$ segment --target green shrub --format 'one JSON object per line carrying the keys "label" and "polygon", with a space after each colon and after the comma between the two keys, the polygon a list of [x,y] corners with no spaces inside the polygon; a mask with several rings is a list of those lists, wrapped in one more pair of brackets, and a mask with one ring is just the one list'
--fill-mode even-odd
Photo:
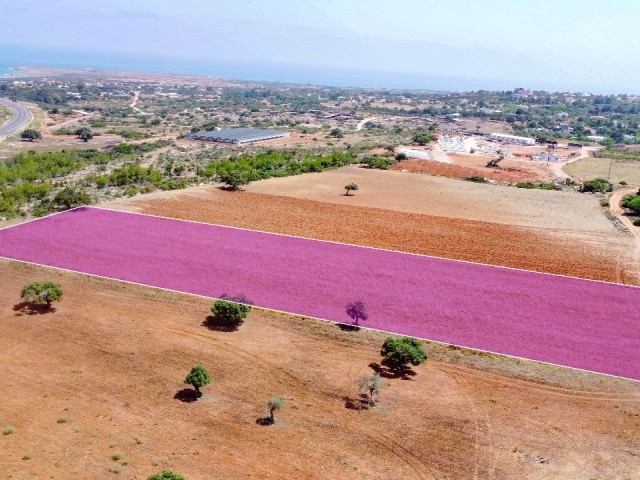
{"label": "green shrub", "polygon": [[58,283],[51,281],[45,281],[41,282],[34,282],[24,286],[21,291],[21,297],[24,301],[34,305],[46,305],[50,307],[51,303],[61,301],[63,296],[63,292],[62,288]]}
{"label": "green shrub", "polygon": [[636,218],[635,220],[634,218],[633,225],[636,226],[640,226],[640,218]]}
{"label": "green shrub", "polygon": [[11,435],[15,432],[14,431],[12,427],[7,427],[3,429],[2,434],[6,436]]}
{"label": "green shrub", "polygon": [[385,341],[381,350],[381,354],[394,368],[403,369],[409,364],[416,366],[426,361],[427,357],[419,340],[409,337],[396,338],[391,336]]}
{"label": "green shrub", "polygon": [[367,157],[360,162],[368,168],[387,170],[390,166],[396,163],[395,161],[386,158],[380,157]]}
{"label": "green shrub", "polygon": [[216,319],[221,323],[229,325],[240,325],[247,316],[251,309],[251,301],[242,295],[232,297],[225,294],[212,305],[211,311]]}
{"label": "green shrub", "polygon": [[613,190],[613,186],[607,179],[598,178],[597,179],[586,181],[582,184],[581,191],[584,192],[600,192],[604,193],[609,192]]}
{"label": "green shrub", "polygon": [[185,477],[176,473],[174,473],[171,471],[163,471],[163,472],[149,476],[147,480],[185,480]]}
{"label": "green shrub", "polygon": [[486,183],[489,181],[485,178],[480,176],[472,176],[468,177],[465,177],[464,180],[476,183]]}

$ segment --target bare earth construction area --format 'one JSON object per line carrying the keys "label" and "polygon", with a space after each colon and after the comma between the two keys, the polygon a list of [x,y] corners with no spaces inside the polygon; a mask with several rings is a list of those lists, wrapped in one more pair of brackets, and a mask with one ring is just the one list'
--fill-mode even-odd
{"label": "bare earth construction area", "polygon": [[93,208],[81,208],[0,231],[0,257],[19,260],[215,298],[225,293],[246,295],[258,306],[291,313],[342,322],[347,321],[345,306],[355,300],[364,300],[370,311],[369,327],[432,340],[640,380],[640,340],[635,319],[635,308],[640,302],[640,288],[567,278],[331,243]]}

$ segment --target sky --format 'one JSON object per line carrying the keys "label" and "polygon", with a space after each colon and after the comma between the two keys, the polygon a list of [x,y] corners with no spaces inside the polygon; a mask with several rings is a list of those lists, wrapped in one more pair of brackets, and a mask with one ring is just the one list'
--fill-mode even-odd
{"label": "sky", "polygon": [[[74,52],[86,59],[87,66],[95,67],[102,59],[119,57],[154,59],[175,65],[240,65],[239,74],[268,77],[267,72],[286,72],[289,77],[299,75],[302,81],[315,74],[320,81],[333,72],[352,72],[343,78],[360,86],[377,86],[386,80],[390,87],[422,85],[426,89],[465,89],[530,87],[553,90],[640,93],[640,65],[638,61],[640,4],[637,0],[444,0],[187,0],[173,1],[163,0],[0,0],[0,65],[3,51],[25,51],[24,63],[31,64],[37,50]],[[10,60],[20,63],[13,53]]]}

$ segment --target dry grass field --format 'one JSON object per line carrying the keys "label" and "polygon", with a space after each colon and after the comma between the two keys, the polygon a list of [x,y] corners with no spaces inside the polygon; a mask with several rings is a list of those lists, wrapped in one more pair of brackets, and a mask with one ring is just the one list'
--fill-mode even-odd
{"label": "dry grass field", "polygon": [[630,185],[640,186],[640,162],[631,160],[622,160],[602,158],[588,157],[567,165],[563,169],[566,173],[579,180],[588,180],[596,178],[609,178],[609,170],[611,166],[610,180],[615,183],[622,181],[626,181]]}
{"label": "dry grass field", "polygon": [[[343,331],[333,324],[254,310],[238,331],[216,331],[203,326],[211,302],[202,299],[0,260],[0,387],[5,394],[0,409],[0,425],[13,433],[0,436],[0,478],[24,480],[37,478],[92,479],[142,479],[165,468],[180,472],[190,480],[253,478],[345,479],[568,478],[633,479],[637,469],[640,433],[640,389],[637,383],[428,344],[429,360],[408,379],[388,378],[378,407],[361,412],[347,407],[359,395],[355,380],[371,371],[370,363],[379,361],[379,347],[385,335],[367,331]],[[65,288],[65,297],[52,313],[28,315],[16,310],[21,285],[44,277],[58,281]],[[196,362],[205,365],[215,378],[200,400],[187,403],[182,380]],[[264,427],[256,420],[266,415],[266,400],[273,395],[281,395],[287,404],[276,425]]]}

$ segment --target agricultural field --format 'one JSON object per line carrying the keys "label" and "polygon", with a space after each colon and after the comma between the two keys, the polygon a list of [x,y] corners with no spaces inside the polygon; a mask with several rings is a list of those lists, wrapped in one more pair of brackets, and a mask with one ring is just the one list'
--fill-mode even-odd
{"label": "agricultural field", "polygon": [[[371,331],[343,331],[333,324],[254,310],[236,332],[203,327],[212,301],[2,260],[0,274],[4,287],[0,293],[0,356],[5,374],[0,376],[0,389],[11,394],[4,397],[0,421],[13,432],[1,437],[0,471],[8,478],[34,478],[43,474],[71,479],[144,478],[151,472],[172,468],[191,478],[417,478],[557,478],[580,477],[634,478],[639,435],[640,395],[637,383],[427,344],[429,362],[415,368],[410,380],[388,378],[377,409],[358,411],[347,408],[359,394],[356,379],[371,372],[370,364],[380,361],[379,349],[386,335]],[[22,285],[46,276],[64,285],[66,298],[50,314],[28,316],[15,309]],[[207,366],[215,379],[197,402],[182,402],[183,377],[195,362]],[[276,425],[267,428],[255,422],[267,413],[266,400],[278,394],[287,402]]]}
{"label": "agricultural field", "polygon": [[[640,380],[639,359],[633,345],[640,340],[633,336],[633,305],[640,303],[640,289],[636,288],[540,274],[299,238],[94,208],[81,208],[0,231],[0,256],[18,260],[214,298],[240,294],[256,306],[310,317],[350,323],[344,307],[355,301],[364,302],[368,318],[367,327],[395,333]],[[611,317],[606,333],[596,328],[605,314]],[[541,334],[542,327],[542,345],[534,347],[530,339]],[[601,348],[617,351],[615,356],[599,355]],[[630,341],[626,347],[618,342],[623,335]]]}

